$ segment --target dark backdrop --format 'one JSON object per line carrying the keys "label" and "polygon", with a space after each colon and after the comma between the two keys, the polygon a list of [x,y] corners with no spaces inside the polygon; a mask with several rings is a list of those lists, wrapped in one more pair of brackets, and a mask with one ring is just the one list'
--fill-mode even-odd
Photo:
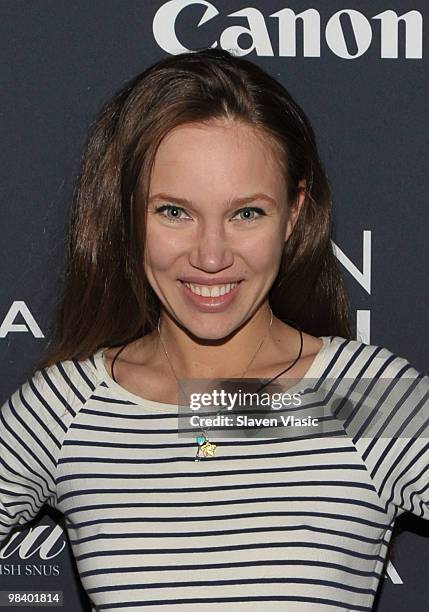
{"label": "dark backdrop", "polygon": [[[1,94],[0,201],[1,247],[0,338],[1,402],[25,380],[48,339],[50,321],[63,270],[68,207],[87,131],[102,103],[127,80],[158,59],[183,48],[195,49],[215,43],[239,46],[250,60],[255,61],[285,84],[312,120],[332,188],[335,206],[335,251],[344,271],[361,340],[386,347],[410,360],[420,371],[428,372],[428,317],[426,279],[428,219],[427,210],[428,175],[426,167],[427,153],[428,48],[426,27],[429,16],[428,0],[288,0],[194,0],[90,0],[4,0],[0,1]],[[85,610],[85,599],[73,569],[64,533],[57,526],[49,553],[37,547],[46,540],[59,519],[43,513],[35,524],[41,529],[37,540],[26,555],[16,545],[0,553],[0,590],[63,590],[65,612]],[[398,524],[394,558],[380,592],[379,611],[427,610],[429,605],[428,562],[428,526],[422,520],[405,517]],[[306,27],[298,22],[294,50],[292,23],[286,9],[305,13]],[[405,16],[396,28],[396,15]],[[283,9],[279,18],[269,16]],[[237,40],[237,26],[244,28]],[[25,530],[21,539],[33,532]]]}

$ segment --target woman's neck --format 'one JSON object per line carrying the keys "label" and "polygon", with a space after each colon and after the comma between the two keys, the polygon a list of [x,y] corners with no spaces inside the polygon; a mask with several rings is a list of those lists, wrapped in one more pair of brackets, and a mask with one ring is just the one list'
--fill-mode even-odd
{"label": "woman's neck", "polygon": [[244,375],[254,356],[254,363],[261,357],[266,356],[275,350],[276,340],[277,323],[282,324],[275,318],[270,326],[271,311],[268,304],[263,304],[249,320],[226,338],[219,340],[201,340],[192,335],[181,327],[166,313],[161,314],[159,327],[161,338],[154,336],[154,342],[158,341],[159,349],[165,360],[169,361],[173,367],[177,376],[184,378],[215,378],[228,376],[237,377]]}

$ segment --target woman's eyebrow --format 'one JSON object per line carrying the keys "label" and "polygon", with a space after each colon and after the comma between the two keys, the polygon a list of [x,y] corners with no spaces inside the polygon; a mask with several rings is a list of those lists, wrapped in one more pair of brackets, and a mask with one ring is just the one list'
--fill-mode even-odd
{"label": "woman's eyebrow", "polygon": [[[253,194],[233,199],[227,202],[229,206],[248,204],[252,202],[264,200],[273,205],[277,206],[276,200],[267,194],[263,193],[255,193]],[[190,200],[165,193],[158,193],[149,197],[148,203],[150,203],[155,200],[165,200],[167,201],[185,205],[192,206],[193,204]]]}
{"label": "woman's eyebrow", "polygon": [[173,202],[181,204],[190,205],[192,204],[188,199],[182,198],[170,195],[166,193],[158,193],[149,197],[148,202],[150,203],[155,200],[166,200],[170,202]]}
{"label": "woman's eyebrow", "polygon": [[262,193],[257,193],[235,199],[231,202],[234,204],[245,204],[257,201],[264,200],[276,206],[277,206],[277,201],[273,198],[267,194],[260,192]]}

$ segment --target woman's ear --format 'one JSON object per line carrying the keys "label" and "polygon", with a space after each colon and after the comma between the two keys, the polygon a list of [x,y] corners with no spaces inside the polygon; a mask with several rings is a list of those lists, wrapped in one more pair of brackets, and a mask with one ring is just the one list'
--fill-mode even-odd
{"label": "woman's ear", "polygon": [[306,179],[301,179],[298,184],[298,194],[293,202],[289,203],[288,209],[287,224],[286,222],[285,243],[289,238],[298,219],[301,209],[306,197]]}

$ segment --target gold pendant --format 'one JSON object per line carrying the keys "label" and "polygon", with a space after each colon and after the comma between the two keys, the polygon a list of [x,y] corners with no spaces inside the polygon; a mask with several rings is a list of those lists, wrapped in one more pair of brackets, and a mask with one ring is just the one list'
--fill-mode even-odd
{"label": "gold pendant", "polygon": [[196,439],[198,446],[195,461],[199,461],[200,452],[206,457],[213,456],[217,445],[209,441],[206,436],[198,436]]}
{"label": "gold pendant", "polygon": [[200,449],[204,456],[213,456],[215,452],[216,446],[216,444],[212,443],[211,442],[207,440],[204,444],[200,446]]}

